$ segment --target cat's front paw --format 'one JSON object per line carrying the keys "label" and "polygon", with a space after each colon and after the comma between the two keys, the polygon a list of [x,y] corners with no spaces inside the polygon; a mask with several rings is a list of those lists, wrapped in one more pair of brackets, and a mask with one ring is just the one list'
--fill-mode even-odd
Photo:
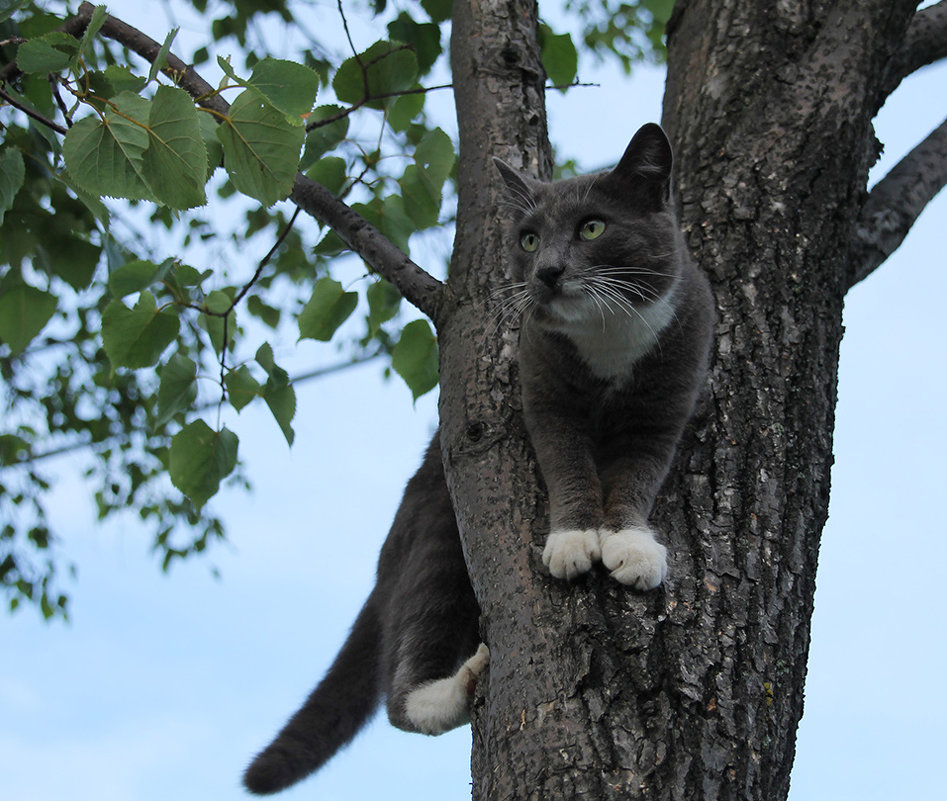
{"label": "cat's front paw", "polygon": [[598,533],[594,530],[559,530],[549,533],[543,554],[543,562],[554,577],[570,580],[590,570],[593,563],[601,557]]}
{"label": "cat's front paw", "polygon": [[657,542],[652,531],[645,526],[628,528],[615,532],[601,532],[601,548],[602,562],[611,572],[612,577],[618,581],[639,590],[650,590],[660,585],[667,574],[667,550],[661,543]]}

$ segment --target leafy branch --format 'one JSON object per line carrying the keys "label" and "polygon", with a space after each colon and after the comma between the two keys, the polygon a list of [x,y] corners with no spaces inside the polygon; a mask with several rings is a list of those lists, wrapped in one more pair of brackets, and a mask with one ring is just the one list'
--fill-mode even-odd
{"label": "leafy branch", "polygon": [[[183,554],[201,551],[222,533],[222,524],[205,507],[224,479],[238,477],[237,438],[221,422],[223,405],[238,411],[257,399],[265,403],[289,443],[296,406],[294,379],[274,361],[273,348],[264,341],[249,358],[237,355],[248,336],[235,317],[242,309],[276,331],[285,303],[266,296],[286,279],[312,293],[293,314],[300,337],[329,341],[363,297],[367,304],[366,335],[355,347],[354,363],[385,355],[416,397],[437,384],[437,341],[426,320],[392,326],[404,295],[438,321],[447,306],[444,287],[408,257],[411,234],[440,226],[443,191],[454,166],[454,145],[442,130],[428,126],[421,115],[424,94],[438,87],[417,86],[440,48],[437,25],[415,23],[403,14],[388,27],[392,38],[339,63],[332,82],[339,105],[312,108],[317,90],[330,76],[292,62],[264,57],[242,76],[220,63],[228,78],[215,88],[171,51],[173,32],[161,43],[85,2],[75,16],[50,33],[46,16],[41,29],[4,39],[0,113],[15,111],[3,124],[0,151],[0,367],[8,409],[0,429],[0,460],[5,472],[0,517],[10,522],[0,533],[0,587],[16,599],[33,599],[47,614],[63,609],[53,587],[55,538],[46,521],[43,500],[53,484],[37,470],[55,455],[87,449],[87,479],[102,484],[94,496],[101,518],[134,508],[157,528],[154,542],[166,565]],[[246,278],[229,287],[211,269],[197,270],[182,261],[180,242],[150,247],[124,206],[104,198],[124,198],[187,241],[218,234],[194,210],[206,202],[205,187],[218,166],[228,174],[217,190],[222,197],[236,190],[261,204],[246,211],[246,237],[273,225],[274,240]],[[354,292],[328,275],[331,258],[346,246],[362,257],[376,278]],[[348,119],[359,109],[378,111],[382,124],[376,149],[370,152],[348,137]],[[309,252],[297,220],[304,209],[330,228]],[[383,144],[395,143],[410,159],[400,174],[381,170]],[[197,384],[208,379],[222,390],[212,403],[198,397]],[[285,197],[298,202],[289,220],[268,207]],[[150,66],[142,71],[124,63],[124,52],[138,53]],[[43,344],[60,341],[55,360],[41,357]],[[340,157],[359,147],[363,169]],[[218,421],[208,426],[199,415],[216,405]],[[132,230],[132,239],[119,240],[116,221]],[[190,543],[173,533],[178,527],[196,532]],[[237,92],[229,104],[221,92]]]}

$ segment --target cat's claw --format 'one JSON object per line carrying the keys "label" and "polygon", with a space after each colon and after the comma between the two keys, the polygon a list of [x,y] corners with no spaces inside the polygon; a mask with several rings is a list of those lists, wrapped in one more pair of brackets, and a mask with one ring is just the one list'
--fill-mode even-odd
{"label": "cat's claw", "polygon": [[593,563],[601,557],[598,533],[594,530],[557,530],[550,533],[547,539],[542,559],[544,563],[554,577],[570,580],[589,571]]}
{"label": "cat's claw", "polygon": [[629,527],[616,532],[601,532],[601,550],[602,562],[611,572],[612,577],[621,583],[639,590],[648,590],[658,587],[667,575],[667,551],[664,545],[658,543],[649,527]]}

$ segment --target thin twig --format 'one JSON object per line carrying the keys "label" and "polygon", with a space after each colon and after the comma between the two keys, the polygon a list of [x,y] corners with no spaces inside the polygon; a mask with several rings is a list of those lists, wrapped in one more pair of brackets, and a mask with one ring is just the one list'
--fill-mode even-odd
{"label": "thin twig", "polygon": [[351,115],[355,111],[363,107],[369,102],[407,95],[422,94],[436,90],[453,89],[453,84],[442,84],[429,87],[421,87],[363,97],[351,106],[325,118],[307,124],[306,128],[307,132],[317,128],[325,126]]}
{"label": "thin twig", "polygon": [[61,135],[65,135],[69,130],[42,115],[38,112],[18,101],[4,90],[0,87],[0,98],[11,106],[19,110],[34,120],[53,130]]}
{"label": "thin twig", "polygon": [[[80,441],[67,444],[33,455],[29,455],[16,459],[4,466],[29,465],[52,458],[96,446],[105,446],[112,447],[120,435],[114,435],[99,442],[84,439]],[[312,380],[325,377],[366,363],[380,358],[386,354],[383,348],[370,353],[361,355],[346,361],[312,370],[289,378],[290,384],[297,385]],[[218,401],[212,401],[196,407],[195,412],[205,411],[218,405]]]}

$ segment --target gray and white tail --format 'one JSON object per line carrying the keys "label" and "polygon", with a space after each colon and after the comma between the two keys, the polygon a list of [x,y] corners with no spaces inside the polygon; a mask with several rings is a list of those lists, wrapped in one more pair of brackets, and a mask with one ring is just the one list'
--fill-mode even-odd
{"label": "gray and white tail", "polygon": [[371,716],[380,702],[380,687],[381,637],[380,624],[371,594],[360,612],[344,645],[324,678],[271,744],[258,755],[246,770],[243,780],[246,788],[254,794],[271,794],[282,790],[299,781],[318,769],[354,737]]}

